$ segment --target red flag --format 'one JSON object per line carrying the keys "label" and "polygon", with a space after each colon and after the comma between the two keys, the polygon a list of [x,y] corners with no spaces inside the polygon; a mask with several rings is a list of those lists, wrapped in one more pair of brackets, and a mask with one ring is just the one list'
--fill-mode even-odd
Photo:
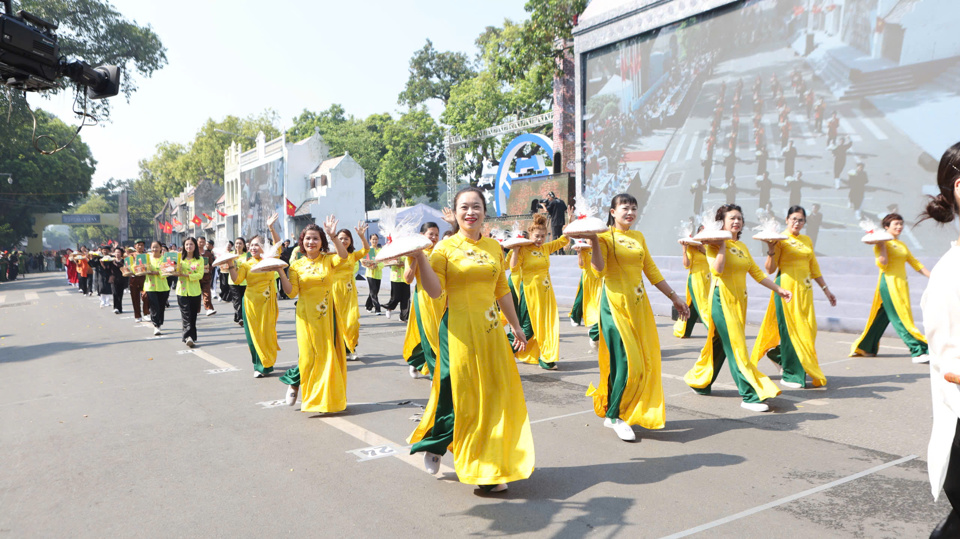
{"label": "red flag", "polygon": [[286,199],[286,215],[290,216],[294,216],[297,208],[296,207],[289,199]]}
{"label": "red flag", "polygon": [[163,226],[163,232],[167,234],[171,234],[172,232],[172,227],[171,223],[167,222],[165,222]]}
{"label": "red flag", "polygon": [[202,224],[202,220],[196,215],[195,214],[191,220],[191,221],[194,225],[199,226]]}
{"label": "red flag", "polygon": [[174,218],[173,221],[173,225],[176,226],[182,226],[183,223]]}
{"label": "red flag", "polygon": [[211,216],[204,212],[202,214],[208,221],[212,221],[213,219]]}
{"label": "red flag", "polygon": [[228,214],[224,212],[218,209],[219,210],[216,210],[218,215],[222,217],[226,217],[227,215]]}

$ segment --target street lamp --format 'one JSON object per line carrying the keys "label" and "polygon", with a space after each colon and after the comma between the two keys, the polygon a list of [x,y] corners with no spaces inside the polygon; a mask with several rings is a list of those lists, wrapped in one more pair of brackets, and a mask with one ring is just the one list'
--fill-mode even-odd
{"label": "street lamp", "polygon": [[247,138],[251,140],[256,141],[256,137],[253,137],[236,133],[220,129],[215,127],[214,131],[217,132],[221,133],[235,136],[240,137]]}

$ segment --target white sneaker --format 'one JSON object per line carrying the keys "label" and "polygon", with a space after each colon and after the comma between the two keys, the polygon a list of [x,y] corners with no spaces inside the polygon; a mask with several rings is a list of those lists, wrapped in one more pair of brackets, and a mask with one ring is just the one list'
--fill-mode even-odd
{"label": "white sneaker", "polygon": [[780,385],[787,388],[796,389],[800,389],[804,387],[803,384],[781,380]]}
{"label": "white sneaker", "polygon": [[358,357],[356,353],[351,353],[346,356],[346,360],[349,361],[357,361],[358,359]]}
{"label": "white sneaker", "polygon": [[195,347],[195,343],[193,339],[189,337],[188,337],[185,342],[186,346],[191,349]]}
{"label": "white sneaker", "polygon": [[217,312],[218,311],[209,309],[207,310],[206,311],[206,316],[211,316],[217,313]]}
{"label": "white sneaker", "polygon": [[597,350],[598,348],[598,341],[593,341],[595,340],[590,339],[590,349],[593,350]]}
{"label": "white sneaker", "polygon": [[612,428],[621,440],[626,441],[636,441],[636,434],[630,426],[620,419],[612,420],[609,418],[604,419],[604,426],[608,428]]}
{"label": "white sneaker", "polygon": [[417,368],[412,365],[410,365],[408,371],[411,378],[415,379],[419,379],[424,377]]}
{"label": "white sneaker", "polygon": [[769,411],[769,406],[764,403],[753,403],[741,402],[741,407],[748,410],[756,412],[765,412]]}
{"label": "white sneaker", "polygon": [[488,491],[491,493],[497,493],[504,492],[508,490],[508,485],[505,483],[501,484],[499,484]]}
{"label": "white sneaker", "polygon": [[154,327],[154,333],[153,331],[154,336],[158,336],[162,335],[160,328],[156,327]]}
{"label": "white sneaker", "polygon": [[114,313],[116,314],[120,314],[120,313],[119,309],[114,309]]}
{"label": "white sneaker", "polygon": [[441,460],[441,456],[430,452],[424,452],[424,468],[429,474],[434,475],[438,473],[440,468]]}
{"label": "white sneaker", "polygon": [[135,318],[135,323],[139,324],[140,323],[142,322],[142,318]]}
{"label": "white sneaker", "polygon": [[288,386],[285,399],[286,404],[290,406],[294,406],[296,402],[298,394],[298,386],[294,386],[290,385],[292,386]]}
{"label": "white sneaker", "polygon": [[917,364],[924,364],[929,363],[930,359],[929,354],[924,354],[919,356],[915,357],[912,358],[912,363]]}
{"label": "white sneaker", "polygon": [[581,325],[575,321],[576,320],[570,319],[570,322],[571,326],[575,327],[579,327]]}
{"label": "white sneaker", "polygon": [[264,374],[258,371],[254,371],[253,376],[255,378],[263,378],[264,376]]}
{"label": "white sneaker", "polygon": [[387,319],[391,319],[392,315],[392,311],[390,310],[385,310],[384,312]]}

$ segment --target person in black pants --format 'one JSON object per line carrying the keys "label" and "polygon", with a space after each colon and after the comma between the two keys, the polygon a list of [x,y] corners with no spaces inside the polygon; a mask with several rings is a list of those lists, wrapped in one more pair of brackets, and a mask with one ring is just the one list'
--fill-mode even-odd
{"label": "person in black pants", "polygon": [[192,237],[183,240],[177,272],[177,302],[181,313],[182,327],[182,341],[190,348],[194,348],[197,338],[196,320],[202,304],[202,290],[200,283],[204,274],[205,259],[201,256],[198,241]]}
{"label": "person in black pants", "polygon": [[562,236],[566,218],[567,206],[563,201],[556,197],[555,192],[548,192],[548,198],[546,204],[542,206],[548,214],[550,218],[552,233],[552,239],[555,240]]}
{"label": "person in black pants", "polygon": [[366,258],[360,261],[365,269],[364,277],[367,281],[369,293],[365,303],[366,310],[377,315],[381,315],[381,306],[378,296],[381,285],[382,271],[382,265],[375,263],[376,254],[379,250],[379,236],[373,233],[369,238],[370,249]]}
{"label": "person in black pants", "polygon": [[114,251],[114,261],[108,263],[109,279],[112,289],[114,312],[116,314],[122,314],[123,294],[128,285],[127,279],[121,271],[124,261],[124,250],[118,246]]}
{"label": "person in black pants", "polygon": [[403,278],[404,266],[404,262],[400,262],[396,265],[391,266],[391,292],[389,302],[383,305],[387,319],[391,318],[393,312],[399,305],[400,311],[400,320],[405,323],[408,319],[409,313],[409,306],[411,294],[410,287]]}

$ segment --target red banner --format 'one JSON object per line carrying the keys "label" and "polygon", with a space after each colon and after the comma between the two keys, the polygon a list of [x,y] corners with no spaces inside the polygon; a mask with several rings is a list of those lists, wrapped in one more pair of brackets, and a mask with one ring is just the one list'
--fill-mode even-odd
{"label": "red banner", "polygon": [[211,216],[204,212],[202,214],[204,218],[206,218],[208,221],[212,221],[213,219]]}
{"label": "red banner", "polygon": [[294,216],[297,208],[296,207],[289,199],[286,199],[286,215],[289,216]]}

